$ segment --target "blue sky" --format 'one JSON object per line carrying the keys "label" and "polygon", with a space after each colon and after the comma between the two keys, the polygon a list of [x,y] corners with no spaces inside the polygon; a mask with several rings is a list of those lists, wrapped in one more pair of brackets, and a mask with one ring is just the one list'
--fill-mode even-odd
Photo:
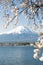
{"label": "blue sky", "polygon": [[[4,29],[3,26],[5,24],[6,20],[6,18],[2,17],[4,14],[3,12],[5,11],[3,9],[4,5],[0,5],[0,33],[6,32],[13,29],[14,28],[14,24],[15,20],[13,20],[12,24],[11,22],[7,29]],[[26,24],[26,20],[27,21],[23,15],[20,15],[19,17],[19,21],[17,25],[17,26]],[[14,15],[12,11],[9,10],[8,13],[11,15],[9,16],[13,16]],[[18,2],[17,6],[19,4]],[[15,3],[16,3],[16,2],[15,1]]]}
{"label": "blue sky", "polygon": [[[15,20],[13,20],[12,24],[11,22],[7,29],[3,28],[3,26],[5,23],[6,22],[2,16],[3,14],[1,12],[2,15],[0,15],[0,33],[6,32],[13,29],[14,27],[15,29],[14,24]],[[24,15],[20,15],[19,17],[19,21],[17,25],[17,26],[24,25],[26,24],[27,20],[26,20]]]}
{"label": "blue sky", "polygon": [[[15,28],[14,26],[15,20],[13,20],[12,24],[11,22],[7,29],[4,29],[3,26],[5,24],[6,20],[6,18],[1,17],[4,15],[3,10],[4,12],[3,7],[1,4],[0,11],[0,33],[6,32]],[[18,22],[17,26],[26,25],[27,21],[24,15],[20,14],[19,18],[19,22]],[[11,16],[14,15],[11,11],[8,11]],[[37,18],[36,21],[38,22]],[[17,5],[18,5],[18,4],[17,3]],[[39,17],[40,17],[40,16],[39,15]],[[42,19],[42,21],[43,21],[43,20]],[[32,23],[31,24],[32,26]]]}

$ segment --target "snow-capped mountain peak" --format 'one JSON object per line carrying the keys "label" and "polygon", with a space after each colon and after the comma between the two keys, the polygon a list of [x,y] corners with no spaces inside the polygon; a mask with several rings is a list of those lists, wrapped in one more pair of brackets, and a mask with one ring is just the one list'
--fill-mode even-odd
{"label": "snow-capped mountain peak", "polygon": [[37,41],[38,37],[38,34],[34,32],[33,32],[27,27],[21,26],[20,26],[16,27],[16,28],[12,30],[7,32],[8,33],[4,33],[0,35],[0,42],[3,42],[1,43],[6,42],[4,43],[9,42],[14,42],[12,43],[19,42],[33,42]]}
{"label": "snow-capped mountain peak", "polygon": [[23,26],[19,26],[14,29],[6,33],[10,33],[8,34],[13,33],[19,33],[20,34],[22,29],[23,31],[24,29],[24,27]]}
{"label": "snow-capped mountain peak", "polygon": [[7,34],[14,33],[19,33],[17,34],[26,33],[28,32],[29,33],[30,32],[28,28],[23,26],[19,26],[14,29],[6,33],[9,33]]}

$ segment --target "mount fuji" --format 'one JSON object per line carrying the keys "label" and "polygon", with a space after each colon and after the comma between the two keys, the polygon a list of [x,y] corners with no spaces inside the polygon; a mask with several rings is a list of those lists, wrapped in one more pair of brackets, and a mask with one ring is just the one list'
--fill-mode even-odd
{"label": "mount fuji", "polygon": [[23,42],[33,42],[37,41],[38,37],[38,34],[34,32],[33,32],[27,27],[21,26],[17,26],[16,28],[6,33],[0,34],[0,42],[2,43],[6,42],[5,43],[9,42],[7,43],[12,43],[10,42],[14,43],[17,42],[17,43],[21,42],[25,43]]}

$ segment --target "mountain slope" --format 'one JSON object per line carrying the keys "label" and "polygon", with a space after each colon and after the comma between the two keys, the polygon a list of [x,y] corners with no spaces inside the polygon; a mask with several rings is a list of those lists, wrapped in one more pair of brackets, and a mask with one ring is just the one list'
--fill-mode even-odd
{"label": "mountain slope", "polygon": [[38,37],[38,34],[34,33],[33,32],[29,30],[29,28],[21,26],[19,26],[14,29],[6,33],[0,35],[0,42],[3,42],[1,43],[6,42],[10,42],[8,43],[12,42],[14,43],[17,42],[33,42],[37,41]]}

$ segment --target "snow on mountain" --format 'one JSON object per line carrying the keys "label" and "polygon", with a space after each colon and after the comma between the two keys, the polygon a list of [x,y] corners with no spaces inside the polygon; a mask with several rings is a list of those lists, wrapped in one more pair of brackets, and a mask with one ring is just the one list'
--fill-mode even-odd
{"label": "snow on mountain", "polygon": [[8,34],[13,33],[17,33],[19,34],[24,33],[28,33],[26,32],[30,33],[29,29],[23,26],[19,26],[14,29],[6,33]]}
{"label": "snow on mountain", "polygon": [[38,34],[33,32],[27,27],[21,26],[19,26],[14,29],[6,33],[2,34],[0,34],[0,42],[3,42],[1,43],[6,42],[14,42],[12,43],[19,42],[33,42],[37,41],[38,37]]}

